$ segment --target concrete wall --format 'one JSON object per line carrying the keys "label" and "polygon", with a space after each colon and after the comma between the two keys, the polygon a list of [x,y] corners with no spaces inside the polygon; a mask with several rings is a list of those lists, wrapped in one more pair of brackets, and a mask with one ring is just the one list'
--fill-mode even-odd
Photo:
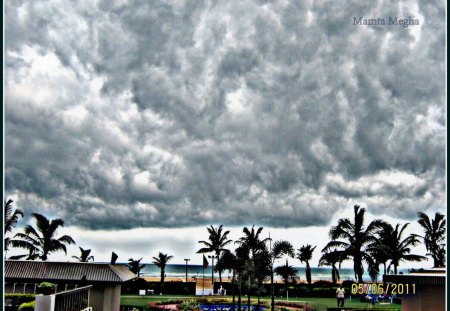
{"label": "concrete wall", "polygon": [[90,291],[89,305],[93,307],[93,311],[119,311],[120,307],[121,285],[112,285],[104,287],[98,286],[93,286]]}
{"label": "concrete wall", "polygon": [[35,299],[35,311],[52,311],[54,310],[55,302],[55,296],[53,295],[37,295]]}
{"label": "concrete wall", "polygon": [[402,301],[402,311],[431,311],[429,310],[438,311],[445,311],[445,286],[427,286],[418,288],[416,295],[403,296]]}

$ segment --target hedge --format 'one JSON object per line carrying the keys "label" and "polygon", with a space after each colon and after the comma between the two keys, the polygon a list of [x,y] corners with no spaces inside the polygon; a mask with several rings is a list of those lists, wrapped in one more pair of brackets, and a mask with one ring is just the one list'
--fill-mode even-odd
{"label": "hedge", "polygon": [[22,304],[27,302],[31,302],[35,300],[35,294],[22,294],[14,293],[16,294],[8,293],[6,294],[4,294],[5,302],[6,305],[11,304],[9,305],[16,306],[16,307]]}
{"label": "hedge", "polygon": [[170,295],[176,294],[177,295],[195,295],[196,287],[196,282],[166,282],[162,283],[158,282],[147,282],[142,278],[136,280],[127,282],[122,285],[122,294],[131,294],[135,295],[139,294],[139,290],[153,290],[155,295],[159,295],[160,293]]}

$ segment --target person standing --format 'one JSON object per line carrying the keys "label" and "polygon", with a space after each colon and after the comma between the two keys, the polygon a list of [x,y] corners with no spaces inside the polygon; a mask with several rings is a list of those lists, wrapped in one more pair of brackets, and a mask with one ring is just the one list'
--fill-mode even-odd
{"label": "person standing", "polygon": [[339,285],[338,289],[336,290],[337,304],[338,307],[342,307],[344,306],[345,290],[346,289],[342,288],[342,285]]}

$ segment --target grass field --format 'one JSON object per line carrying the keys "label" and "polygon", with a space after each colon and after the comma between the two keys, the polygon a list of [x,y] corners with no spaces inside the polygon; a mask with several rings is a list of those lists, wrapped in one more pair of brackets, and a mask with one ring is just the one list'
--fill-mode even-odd
{"label": "grass field", "polygon": [[[188,296],[165,295],[161,296],[121,296],[121,305],[143,306],[144,308],[149,302],[156,301],[165,301],[179,299],[183,299],[188,300],[198,298],[197,296]],[[286,302],[286,301],[304,304],[308,303],[308,305],[312,307],[312,310],[320,311],[325,310],[329,307],[336,307],[337,303],[335,298],[313,298],[305,297],[299,298],[295,297],[288,300],[284,299],[276,299],[276,301],[280,301]],[[374,307],[368,302],[363,303],[356,299],[351,302],[350,303],[347,298],[345,302],[345,307],[356,308],[378,309],[391,310],[401,310],[401,305],[397,304],[381,304],[377,303]],[[270,302],[270,297],[262,297],[260,301]],[[243,297],[243,304],[246,303],[246,297]],[[231,296],[226,296],[225,298],[231,299]],[[252,303],[256,303],[256,301],[252,299]]]}

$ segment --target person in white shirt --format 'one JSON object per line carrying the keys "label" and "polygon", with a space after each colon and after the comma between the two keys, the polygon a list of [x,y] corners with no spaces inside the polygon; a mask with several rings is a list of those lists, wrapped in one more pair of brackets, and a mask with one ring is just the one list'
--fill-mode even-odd
{"label": "person in white shirt", "polygon": [[338,307],[343,307],[344,305],[345,291],[343,287],[342,289],[342,285],[339,285],[339,288],[336,290],[337,304]]}

